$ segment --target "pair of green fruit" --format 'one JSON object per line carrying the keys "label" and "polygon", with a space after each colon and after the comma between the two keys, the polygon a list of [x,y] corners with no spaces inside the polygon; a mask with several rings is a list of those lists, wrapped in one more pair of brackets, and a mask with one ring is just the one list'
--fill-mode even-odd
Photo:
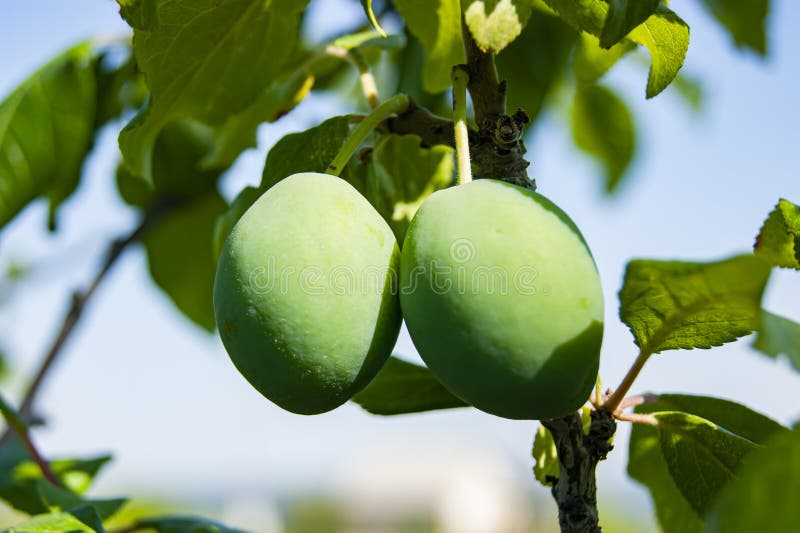
{"label": "pair of green fruit", "polygon": [[214,308],[222,340],[235,366],[260,393],[284,409],[301,414],[320,414],[343,404],[372,380],[392,352],[403,317],[422,359],[447,389],[468,403],[491,414],[512,419],[548,419],[566,414],[586,402],[597,374],[602,333],[603,301],[597,271],[590,253],[576,226],[558,207],[539,194],[499,181],[485,179],[435,192],[419,208],[404,239],[402,254],[388,225],[362,195],[342,179],[319,173],[298,173],[283,180],[263,194],[235,225],[220,256],[214,288]]}

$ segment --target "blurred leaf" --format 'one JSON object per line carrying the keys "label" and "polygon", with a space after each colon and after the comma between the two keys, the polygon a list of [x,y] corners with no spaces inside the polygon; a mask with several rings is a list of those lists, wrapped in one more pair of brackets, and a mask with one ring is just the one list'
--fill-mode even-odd
{"label": "blurred leaf", "polygon": [[570,59],[570,54],[577,35],[575,31],[565,24],[559,18],[534,10],[527,25],[520,36],[496,57],[497,68],[501,78],[505,78],[508,83],[508,110],[524,109],[534,123],[546,99],[557,85]]}
{"label": "blurred leaf", "polygon": [[629,32],[647,20],[655,11],[659,4],[660,0],[605,0],[608,4],[608,11],[600,35],[600,46],[606,49],[610,48],[627,36]]}
{"label": "blurred leaf", "polygon": [[577,80],[581,83],[593,83],[597,81],[623,56],[636,48],[636,44],[629,40],[625,40],[613,46],[608,50],[601,48],[597,37],[587,33],[581,33],[573,58],[573,69]]}
{"label": "blurred leaf", "polygon": [[520,35],[531,14],[530,2],[526,0],[468,0],[468,5],[464,11],[464,20],[479,48],[484,51],[493,54],[497,54]]}
{"label": "blurred leaf", "polygon": [[450,86],[451,70],[454,65],[464,63],[465,59],[461,30],[461,9],[460,0],[394,0],[394,5],[412,34],[418,38],[425,50],[425,63],[422,70],[423,87],[430,93],[440,93]]}
{"label": "blurred leaf", "polygon": [[661,532],[702,533],[703,527],[701,519],[689,504],[675,484],[671,476],[661,450],[659,434],[654,427],[641,424],[633,424],[630,438],[627,471],[629,476],[646,487],[650,494]]}
{"label": "blurred leaf", "polygon": [[83,504],[69,510],[69,514],[70,514],[77,518],[83,523],[98,533],[104,533],[103,520],[95,507],[90,504]]}
{"label": "blurred leaf", "polygon": [[724,26],[737,46],[749,48],[763,56],[767,55],[766,30],[766,22],[770,7],[770,0],[701,0],[701,5]]}
{"label": "blurred leaf", "polygon": [[5,531],[9,533],[98,533],[93,529],[71,514],[67,513],[49,513],[34,516],[15,526],[9,528]]}
{"label": "blurred leaf", "polygon": [[373,31],[363,31],[342,36],[337,38],[330,43],[333,46],[343,48],[347,50],[359,50],[363,51],[368,48],[391,49],[402,49],[406,44],[406,37],[401,34],[383,36]]}
{"label": "blurred leaf", "polygon": [[390,357],[378,374],[364,389],[353,397],[353,401],[372,414],[383,415],[395,415],[468,406],[467,404],[449,392],[427,368],[404,361],[395,357]]}
{"label": "blurred leaf", "polygon": [[309,93],[314,83],[314,77],[309,68],[297,70],[284,80],[271,83],[252,104],[239,112],[228,116],[222,125],[214,130],[214,148],[201,163],[207,168],[225,168],[231,165],[243,150],[257,146],[256,134],[259,124],[266,122],[275,122],[296,107]]}
{"label": "blurred leaf", "polygon": [[673,81],[672,86],[683,99],[694,110],[700,110],[703,105],[705,96],[703,86],[700,80],[682,73],[679,73]]}
{"label": "blurred leaf", "polygon": [[166,516],[141,519],[136,522],[137,529],[150,529],[157,533],[248,533],[242,530],[230,528],[216,522],[207,519],[195,517],[173,516]]}
{"label": "blurred leaf", "polygon": [[452,185],[454,180],[454,150],[450,147],[441,145],[425,148],[420,145],[421,139],[414,135],[386,135],[381,137],[372,154],[370,178],[367,184],[367,197],[389,224],[398,240],[402,244],[406,230],[418,208],[427,197],[434,192]]}
{"label": "blurred leaf", "polygon": [[[673,12],[663,4],[659,4],[655,11],[646,21],[635,28],[628,35],[629,39],[646,47],[651,57],[651,67],[648,79],[646,95],[650,99],[665,89],[673,80],[683,64],[689,44],[689,27]],[[596,0],[544,0],[554,11],[569,24],[579,30],[601,37],[608,10],[607,3]]]}
{"label": "blurred leaf", "polygon": [[651,414],[657,419],[662,452],[673,480],[685,498],[700,516],[704,515],[709,505],[725,485],[729,483],[743,463],[744,456],[754,450],[757,446],[747,439],[729,432],[703,418],[685,413],[668,411]]}
{"label": "blurred leaf", "polygon": [[213,246],[213,237],[217,218],[227,210],[227,202],[214,190],[170,212],[145,234],[143,241],[147,254],[150,273],[157,285],[164,290],[181,312],[198,325],[209,331],[213,331],[215,327],[212,298],[216,261]]}
{"label": "blurred leaf", "polygon": [[255,187],[248,186],[239,193],[225,212],[217,218],[214,229],[213,244],[214,257],[218,258],[228,236],[240,218],[259,197],[263,193]]}
{"label": "blurred leaf", "polygon": [[[95,129],[120,116],[126,111],[138,109],[144,104],[147,94],[147,89],[143,77],[139,71],[132,50],[129,46],[122,46],[119,45],[100,51],[94,60],[94,71],[97,87],[97,97],[95,123]],[[127,54],[127,58],[118,64],[114,64],[114,60],[120,53]]]}
{"label": "blurred leaf", "polygon": [[532,454],[536,463],[533,469],[535,479],[543,485],[547,487],[552,487],[557,480],[560,474],[560,467],[554,440],[549,430],[540,424],[537,430],[534,441]]}
{"label": "blurred leaf", "polygon": [[83,159],[91,147],[95,120],[95,102],[96,92],[90,44],[83,43],[68,50],[52,60],[17,87],[0,105],[0,228],[37,197],[47,197],[50,205],[50,228],[55,228],[55,210],[75,189],[79,181]]}
{"label": "blurred leaf", "polygon": [[373,10],[372,0],[361,0],[361,3],[370,22],[376,31],[380,33],[382,37],[386,37],[387,35],[385,31],[381,26]]}
{"label": "blurred leaf", "polygon": [[599,160],[604,166],[606,171],[605,188],[609,193],[614,191],[622,179],[632,160],[635,148],[635,133],[633,120],[625,103],[607,87],[595,84],[580,85],[576,91],[572,111],[572,131],[575,142],[578,147]]}
{"label": "blurred leaf", "polygon": [[781,354],[786,356],[795,370],[800,372],[800,324],[762,309],[760,327],[753,345],[755,349],[776,360]]}
{"label": "blurred leaf", "polygon": [[782,198],[765,221],[756,240],[754,251],[757,255],[763,257],[776,266],[791,268],[800,270],[800,206]]}
{"label": "blurred leaf", "polygon": [[764,446],[752,454],[737,476],[723,491],[706,516],[706,533],[751,533],[755,531],[772,532],[790,532],[797,531],[800,524],[800,508],[797,504],[800,499],[800,427],[791,432],[785,432],[775,437]]}
{"label": "blurred leaf", "polygon": [[[641,424],[633,424],[629,447],[628,474],[633,478],[647,487],[652,498],[658,520],[663,531],[679,531],[683,533],[698,533],[704,530],[701,518],[685,498],[673,480],[662,452],[658,430],[654,427]],[[635,408],[635,412],[642,414],[664,411],[680,411],[701,417],[723,428],[727,431],[757,444],[762,444],[775,435],[787,431],[784,427],[769,418],[738,403],[711,397],[686,395],[665,394],[654,397],[650,395],[649,402]]]}
{"label": "blurred leaf", "polygon": [[[38,482],[44,480],[41,470],[37,464],[29,458],[28,453],[18,440],[13,440],[4,446],[0,452],[0,497],[13,507],[29,514],[45,513],[49,511],[40,491]],[[49,461],[50,466],[65,488],[73,493],[80,494],[84,492],[102,467],[110,460],[110,455],[87,459],[66,459]]]}
{"label": "blurred leaf", "polygon": [[152,164],[153,146],[163,126],[177,118],[192,119],[212,126],[223,124],[229,116],[243,110],[257,100],[266,86],[279,75],[293,54],[298,36],[300,17],[308,1],[284,0],[233,2],[220,3],[215,0],[157,0],[155,10],[157,24],[151,27],[139,23],[151,7],[151,2],[141,1],[126,5],[123,14],[128,21],[138,26],[134,31],[134,49],[138,63],[146,78],[151,97],[147,105],[122,131],[119,138],[121,151],[131,173],[152,183]]}
{"label": "blurred leaf", "polygon": [[163,199],[182,200],[206,194],[214,189],[221,172],[201,168],[201,162],[212,148],[211,132],[208,128],[198,123],[182,120],[169,123],[160,132],[153,151],[153,182],[151,186],[131,174],[123,165],[117,169],[117,185],[121,196],[126,203],[146,209]]}
{"label": "blurred leaf", "polygon": [[287,135],[278,141],[272,148],[267,156],[260,188],[263,192],[279,181],[293,174],[300,172],[325,172],[348,136],[350,121],[347,116],[337,116],[329,119],[319,125],[304,131]]}
{"label": "blurred leaf", "polygon": [[416,104],[426,108],[436,115],[448,115],[452,113],[452,109],[447,100],[446,92],[433,93],[426,91],[423,87],[423,82],[420,73],[424,67],[425,54],[422,44],[415,36],[406,30],[407,45],[396,56],[396,69],[398,77],[396,92],[406,94],[412,97]]}
{"label": "blurred leaf", "polygon": [[628,263],[623,286],[619,294],[621,305],[620,316],[630,329],[642,353],[659,353],[665,350],[707,348],[730,342],[757,329],[759,324],[761,298],[770,273],[770,266],[758,258],[750,255],[742,255],[718,262],[704,263],[646,260],[634,260]]}
{"label": "blurred leaf", "polygon": [[72,512],[72,509],[90,506],[101,519],[107,519],[114,515],[127,501],[125,498],[103,499],[86,499],[81,496],[61,487],[57,487],[44,480],[37,480],[36,484],[43,503],[46,505],[51,512],[56,512],[61,511]]}

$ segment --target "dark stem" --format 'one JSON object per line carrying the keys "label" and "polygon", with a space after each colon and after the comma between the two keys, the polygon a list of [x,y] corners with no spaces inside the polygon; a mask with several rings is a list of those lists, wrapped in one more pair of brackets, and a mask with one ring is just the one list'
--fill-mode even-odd
{"label": "dark stem", "polygon": [[55,486],[61,486],[60,481],[50,467],[49,463],[45,460],[32,440],[29,429],[18,412],[0,395],[0,410],[8,425],[9,436],[13,430],[34,461],[39,467],[44,478],[49,482]]}
{"label": "dark stem", "polygon": [[561,418],[541,422],[552,434],[559,459],[560,473],[551,490],[559,510],[559,522],[562,533],[601,533],[597,504],[595,471],[598,463],[605,458],[613,448],[611,441],[616,429],[616,423],[611,413],[600,411],[592,411],[590,428],[588,434],[584,434],[580,415],[576,412]]}
{"label": "dark stem", "polygon": [[[123,253],[130,245],[139,240],[155,221],[163,216],[164,212],[173,206],[175,202],[162,202],[146,213],[138,226],[127,235],[113,241],[108,248],[105,259],[96,275],[86,289],[73,293],[70,307],[64,318],[60,329],[46,353],[40,365],[21,402],[19,411],[22,419],[26,421],[32,418],[33,406],[44,382],[83,315],[85,308],[101,283]],[[7,440],[5,435],[1,441]]]}
{"label": "dark stem", "polygon": [[535,182],[528,177],[527,170],[529,163],[524,157],[526,150],[522,139],[524,127],[530,121],[528,116],[523,109],[516,110],[513,115],[506,115],[506,81],[499,81],[493,54],[480,49],[462,19],[462,31],[467,61],[464,67],[469,75],[469,83],[468,87],[473,104],[478,131],[471,138],[470,149],[475,178],[490,178],[508,182],[532,190],[536,188]]}

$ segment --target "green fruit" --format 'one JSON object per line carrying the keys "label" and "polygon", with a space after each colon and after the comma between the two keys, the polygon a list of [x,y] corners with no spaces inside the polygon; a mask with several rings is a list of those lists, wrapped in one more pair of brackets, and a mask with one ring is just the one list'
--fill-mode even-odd
{"label": "green fruit", "polygon": [[575,224],[555,205],[539,194],[499,181],[484,179],[434,193],[421,205],[406,234],[401,259],[401,305],[409,332],[423,360],[451,392],[483,411],[510,419],[546,419],[561,416],[580,407],[586,401],[596,380],[603,329],[603,297],[594,260]]}
{"label": "green fruit", "polygon": [[401,319],[396,287],[400,253],[392,231],[370,204],[351,186],[337,177],[316,173],[300,173],[280,181],[257,200],[235,225],[222,251],[215,278],[214,307],[221,338],[235,366],[258,391],[281,408],[300,414],[317,414],[339,407],[371,380],[387,359],[398,335]]}

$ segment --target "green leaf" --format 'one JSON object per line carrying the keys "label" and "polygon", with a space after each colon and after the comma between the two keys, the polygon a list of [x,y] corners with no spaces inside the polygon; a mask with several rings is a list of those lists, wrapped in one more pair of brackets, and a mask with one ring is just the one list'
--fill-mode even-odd
{"label": "green leaf", "polygon": [[633,424],[629,444],[627,472],[629,476],[646,487],[650,494],[661,531],[667,532],[702,533],[703,529],[702,520],[686,500],[673,481],[661,450],[658,430],[651,426],[640,424]]}
{"label": "green leaf", "polygon": [[796,371],[800,372],[800,324],[786,318],[762,310],[760,327],[753,345],[755,349],[776,360],[781,354],[786,356]]}
{"label": "green leaf", "polygon": [[665,411],[651,414],[657,421],[662,452],[673,480],[687,501],[700,516],[704,515],[709,505],[724,486],[728,484],[742,464],[745,456],[757,447],[754,443],[740,436],[731,433],[703,418],[685,413]]}
{"label": "green leaf", "polygon": [[718,262],[704,263],[646,260],[633,260],[628,265],[623,286],[619,294],[621,305],[620,316],[630,329],[642,353],[659,353],[666,350],[681,349],[708,348],[730,342],[757,329],[759,324],[761,298],[771,270],[768,264],[753,255],[742,255]]}
{"label": "green leaf", "polygon": [[[660,4],[649,18],[630,32],[627,37],[636,43],[646,47],[651,57],[651,66],[648,78],[646,96],[651,99],[665,89],[674,79],[684,62],[689,43],[689,26],[665,5]],[[579,31],[584,31],[600,37],[608,14],[608,4],[601,0],[545,0],[547,4],[564,20]]]}
{"label": "green leaf", "polygon": [[[146,100],[147,92],[143,77],[139,71],[131,48],[127,45],[117,46],[100,51],[94,61],[94,75],[96,80],[97,92],[95,123],[95,130],[124,113],[124,112],[140,108]],[[113,63],[114,58],[121,52],[128,53],[128,59],[117,65]]]}
{"label": "green leaf", "polygon": [[83,523],[98,533],[105,533],[105,530],[103,526],[103,520],[96,508],[89,504],[84,504],[69,510],[69,514],[70,514],[77,518]]}
{"label": "green leaf", "polygon": [[367,183],[367,197],[389,224],[401,244],[407,229],[418,208],[427,197],[434,192],[452,185],[454,180],[454,151],[451,147],[440,145],[427,148],[421,146],[419,137],[412,135],[384,135],[380,140],[372,154],[370,178]]}
{"label": "green leaf", "polygon": [[632,117],[625,103],[609,88],[595,84],[579,86],[576,91],[572,111],[572,133],[577,146],[600,161],[605,168],[605,190],[610,193],[614,191],[621,181],[633,158],[635,147],[635,131]]}
{"label": "green leaf", "polygon": [[531,14],[530,2],[523,0],[470,0],[464,12],[464,20],[479,48],[492,54],[497,54],[520,35]]}
{"label": "green leaf", "polygon": [[534,123],[544,103],[557,86],[570,59],[570,55],[577,33],[558,18],[535,10],[522,34],[496,57],[497,70],[501,78],[507,80],[508,86],[507,95],[509,110],[520,108],[524,109]]}
{"label": "green leaf", "polygon": [[83,159],[91,147],[95,120],[95,105],[96,89],[90,44],[83,43],[66,51],[36,72],[12,92],[0,105],[0,228],[37,197],[47,197],[50,205],[50,227],[54,228],[55,210],[75,189],[79,181]]}
{"label": "green leaf", "polygon": [[241,111],[227,117],[223,123],[214,130],[214,148],[203,161],[202,165],[207,168],[225,168],[231,165],[244,150],[255,147],[257,143],[256,134],[259,125],[266,122],[275,122],[293,109],[309,94],[314,82],[314,77],[310,69],[300,69],[284,80],[271,83],[252,104]]}
{"label": "green leaf", "polygon": [[86,499],[81,496],[61,487],[57,487],[44,480],[37,480],[36,484],[43,503],[46,505],[51,512],[65,511],[70,512],[76,508],[82,508],[90,505],[101,519],[107,519],[114,515],[128,500],[124,498],[104,499]]}
{"label": "green leaf", "polygon": [[263,192],[279,181],[297,172],[325,172],[348,136],[350,121],[347,116],[337,116],[329,119],[319,125],[302,132],[286,135],[273,146],[267,156],[260,188]]}
{"label": "green leaf", "polygon": [[372,414],[383,415],[395,415],[468,406],[467,404],[449,392],[427,368],[403,361],[395,357],[390,357],[382,369],[367,387],[353,397],[353,401]]}
{"label": "green leaf", "polygon": [[597,37],[586,33],[581,33],[575,52],[573,60],[573,69],[577,80],[581,83],[593,83],[597,81],[622,57],[636,48],[636,44],[629,40],[625,40],[613,46],[608,50],[601,48]]}
{"label": "green leaf", "polygon": [[425,63],[422,70],[423,87],[430,93],[440,93],[450,86],[451,70],[454,65],[464,63],[466,59],[461,35],[461,9],[460,0],[395,0],[394,5],[412,34],[418,38],[425,50]]}
{"label": "green leaf", "polygon": [[660,4],[653,15],[642,24],[630,32],[629,37],[633,41],[646,47],[651,57],[651,66],[648,78],[646,93],[646,98],[653,98],[664,90],[675,78],[683,65],[689,45],[690,33],[688,25],[672,11]]}
{"label": "green leaf", "polygon": [[[47,513],[49,509],[40,491],[39,482],[45,482],[40,468],[29,456],[27,451],[18,440],[13,440],[4,446],[0,455],[0,497],[13,507],[29,514]],[[110,455],[87,459],[62,459],[49,462],[51,468],[65,488],[75,494],[81,494],[87,489],[101,468],[110,460]]]}
{"label": "green leaf", "polygon": [[425,52],[419,40],[406,30],[407,45],[396,56],[396,71],[398,76],[396,92],[409,95],[419,105],[426,108],[435,114],[446,116],[452,113],[452,107],[447,101],[447,96],[445,92],[434,94],[426,91],[423,87],[423,82],[420,73],[423,69],[425,58]]}
{"label": "green leaf", "polygon": [[123,165],[117,169],[117,185],[121,196],[129,204],[144,208],[152,207],[157,201],[167,199],[172,201],[183,200],[206,194],[214,189],[221,172],[201,168],[201,162],[212,148],[212,139],[210,129],[200,124],[184,120],[168,123],[158,136],[153,153],[153,184],[150,186],[129,172]]}
{"label": "green leaf", "polygon": [[98,533],[93,529],[71,514],[67,513],[49,513],[34,516],[23,522],[7,529],[3,531],[9,533]]}
{"label": "green leaf", "polygon": [[[689,533],[700,533],[703,529],[701,518],[685,498],[673,480],[661,449],[659,433],[655,427],[641,424],[633,424],[629,447],[628,473],[631,477],[647,487],[652,498],[658,520],[663,531],[677,531]],[[649,401],[635,408],[636,413],[645,414],[662,411],[682,411],[705,419],[756,444],[761,444],[787,429],[771,419],[737,403],[712,397],[669,394],[657,395],[646,395]]]}
{"label": "green leaf", "polygon": [[772,532],[788,532],[797,531],[800,523],[800,508],[797,504],[800,499],[800,428],[781,434],[753,453],[732,482],[723,491],[706,516],[706,533],[750,533],[755,531]]}
{"label": "green leaf", "polygon": [[381,26],[373,10],[372,0],[361,0],[361,3],[370,22],[375,29],[383,38],[387,37],[385,30]]}
{"label": "green leaf", "polygon": [[[138,63],[146,78],[151,97],[147,105],[121,132],[119,142],[127,166],[133,174],[152,182],[152,160],[153,146],[163,126],[177,118],[191,119],[213,126],[222,124],[231,115],[241,111],[257,100],[266,86],[280,74],[293,54],[297,40],[300,18],[308,1],[286,0],[246,0],[222,3],[215,0],[157,0],[155,10],[156,25],[140,26],[134,29],[134,49]],[[152,3],[141,1],[126,6],[123,14],[130,23],[137,24]]]}
{"label": "green leaf", "polygon": [[800,206],[782,198],[764,223],[756,240],[754,251],[757,255],[765,258],[776,266],[796,269],[800,270]]}
{"label": "green leaf", "polygon": [[138,529],[150,529],[157,533],[248,533],[242,530],[230,528],[216,522],[207,519],[195,517],[173,516],[147,518],[138,520],[136,525]]}
{"label": "green leaf", "polygon": [[749,48],[763,56],[767,54],[766,31],[766,23],[770,5],[769,0],[701,0],[701,5],[725,27],[736,45],[740,47]]}
{"label": "green leaf", "polygon": [[547,487],[552,487],[557,480],[560,474],[560,467],[554,440],[549,430],[540,424],[537,430],[534,440],[532,455],[536,463],[533,469],[535,479],[543,485]]}
{"label": "green leaf", "polygon": [[226,201],[214,191],[194,199],[177,209],[170,212],[145,234],[143,241],[147,254],[150,273],[157,285],[166,292],[178,309],[198,325],[209,331],[213,331],[215,327],[212,298],[216,261],[213,246],[213,237],[217,218],[227,210]]}
{"label": "green leaf", "polygon": [[632,30],[647,20],[655,11],[661,0],[605,0],[608,4],[608,12],[600,34],[600,46],[607,49],[619,42]]}
{"label": "green leaf", "polygon": [[120,7],[120,14],[133,28],[140,29],[151,29],[158,24],[158,0],[116,0]]}

